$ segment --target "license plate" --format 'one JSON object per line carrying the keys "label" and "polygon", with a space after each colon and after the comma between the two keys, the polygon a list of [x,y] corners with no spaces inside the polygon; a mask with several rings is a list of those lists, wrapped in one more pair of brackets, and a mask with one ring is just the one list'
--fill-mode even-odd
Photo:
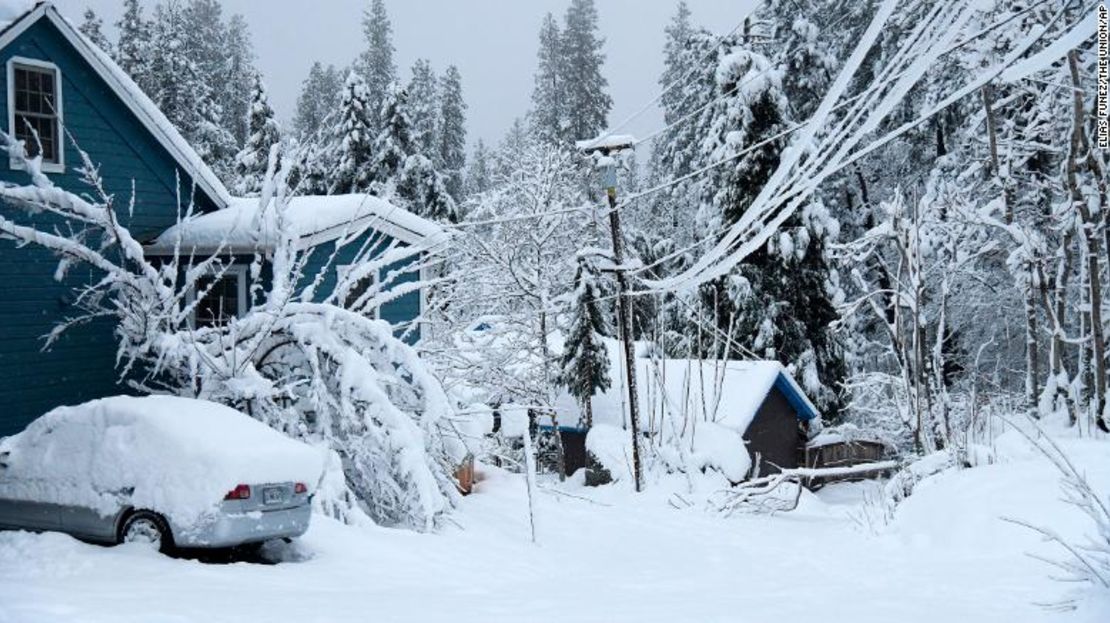
{"label": "license plate", "polygon": [[263,490],[263,500],[265,504],[277,504],[284,501],[284,491],[280,488],[268,488]]}

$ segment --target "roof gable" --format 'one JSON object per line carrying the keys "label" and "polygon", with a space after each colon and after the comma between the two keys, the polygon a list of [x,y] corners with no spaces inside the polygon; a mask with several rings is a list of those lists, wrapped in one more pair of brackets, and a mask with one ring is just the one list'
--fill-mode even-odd
{"label": "roof gable", "polygon": [[80,56],[138,120],[145,129],[170,155],[183,172],[192,178],[199,189],[207,195],[218,208],[225,208],[231,201],[230,195],[220,180],[159,109],[121,68],[101,50],[83,35],[48,2],[40,2],[0,30],[0,49],[5,48],[33,25],[43,19],[47,20],[58,30],[69,45]]}
{"label": "roof gable", "polygon": [[[335,240],[356,238],[369,231],[381,232],[404,244],[431,249],[448,239],[444,230],[434,223],[396,206],[381,198],[363,194],[322,196],[300,196],[290,198],[285,216],[300,248],[307,249]],[[199,216],[168,229],[145,249],[152,255],[171,255],[179,245],[183,253],[209,253],[220,251],[239,253],[272,250],[278,241],[277,215],[271,200],[264,206],[259,198],[232,198],[228,208]]]}

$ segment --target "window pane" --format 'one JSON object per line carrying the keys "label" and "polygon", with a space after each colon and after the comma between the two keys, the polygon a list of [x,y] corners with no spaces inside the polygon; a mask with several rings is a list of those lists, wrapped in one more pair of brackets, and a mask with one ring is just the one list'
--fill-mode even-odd
{"label": "window pane", "polygon": [[[39,143],[41,142],[41,153],[45,162],[59,162],[59,141],[58,120],[55,106],[56,102],[55,71],[25,67],[15,67],[14,104],[16,116],[13,132],[16,138],[25,142],[28,155],[34,157],[40,153]],[[38,141],[34,138],[38,132]]]}
{"label": "window pane", "polygon": [[216,283],[211,277],[201,278],[196,285],[196,291],[200,294],[208,291],[200,300],[195,309],[195,324],[198,328],[207,327],[223,326],[232,318],[237,317],[240,312],[238,305],[238,287],[240,274],[224,274]]}

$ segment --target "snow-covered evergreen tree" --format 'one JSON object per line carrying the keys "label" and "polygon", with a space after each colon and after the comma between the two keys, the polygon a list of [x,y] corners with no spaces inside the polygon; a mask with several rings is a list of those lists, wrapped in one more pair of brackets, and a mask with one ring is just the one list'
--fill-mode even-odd
{"label": "snow-covered evergreen tree", "polygon": [[[822,204],[815,203],[786,223],[781,234],[750,257],[731,274],[702,288],[698,313],[714,325],[717,332],[703,333],[702,353],[713,356],[745,357],[744,349],[787,365],[831,421],[838,417],[840,401],[839,393],[846,374],[842,351],[829,325],[838,318],[830,285],[833,281],[825,249],[827,240],[835,240],[839,226]],[[702,148],[712,162],[735,158],[727,167],[720,167],[705,178],[698,224],[702,236],[716,237],[722,229],[740,219],[778,166],[785,140],[770,140],[791,123],[780,76],[769,59],[742,44],[732,44],[720,58],[715,69],[717,102],[707,110]],[[763,144],[758,148],[735,159],[741,148]]]}
{"label": "snow-covered evergreen tree", "polygon": [[261,76],[256,75],[252,81],[251,104],[247,123],[250,133],[242,150],[236,155],[235,162],[236,183],[234,187],[236,193],[242,196],[252,196],[260,192],[266,175],[272,148],[281,141],[281,131],[272,108]]}
{"label": "snow-covered evergreen tree", "polygon": [[229,19],[224,31],[225,46],[214,51],[217,60],[211,65],[216,79],[215,97],[223,112],[224,118],[224,126],[233,136],[237,145],[244,145],[250,133],[247,121],[251,104],[250,88],[244,88],[251,84],[253,76],[258,73],[254,63],[254,52],[246,22],[242,15],[234,14]]}
{"label": "snow-covered evergreen tree", "polygon": [[86,8],[83,16],[83,20],[78,30],[102,50],[110,54],[112,53],[112,47],[106,36],[102,33],[103,21],[91,8]]}
{"label": "snow-covered evergreen tree", "polygon": [[539,35],[538,63],[534,78],[534,84],[531,98],[532,108],[530,116],[530,123],[532,131],[544,140],[562,140],[566,123],[565,106],[561,75],[562,65],[562,38],[558,23],[553,14],[547,13],[542,24]]}
{"label": "snow-covered evergreen tree", "polygon": [[296,134],[302,141],[317,140],[330,134],[330,130],[324,122],[330,116],[335,115],[340,103],[340,94],[343,88],[343,78],[338,70],[332,65],[325,66],[317,60],[312,66],[299,94],[293,124]]}
{"label": "snow-covered evergreen tree", "polygon": [[438,168],[445,178],[446,190],[456,202],[461,201],[463,194],[463,177],[466,164],[466,122],[465,115],[467,107],[463,97],[461,74],[456,66],[450,65],[440,81],[439,143],[438,157],[434,159]]}
{"label": "snow-covered evergreen tree", "polygon": [[445,178],[436,169],[431,160],[421,154],[414,154],[407,157],[396,181],[395,188],[396,196],[409,211],[434,220],[449,222],[458,222],[458,205],[448,191]]}
{"label": "snow-covered evergreen tree", "polygon": [[409,155],[415,153],[412,137],[412,124],[408,114],[408,93],[398,85],[393,85],[388,91],[379,116],[383,125],[372,143],[373,163],[371,167],[373,179],[378,186],[384,186],[397,179]]}
{"label": "snow-covered evergreen tree", "polygon": [[199,99],[198,106],[197,125],[189,138],[190,142],[200,156],[223,181],[232,182],[234,175],[234,161],[237,150],[234,136],[226,127],[226,119],[222,110],[211,95]]}
{"label": "snow-covered evergreen tree", "polygon": [[334,137],[336,166],[330,175],[328,186],[331,194],[367,192],[375,178],[376,154],[369,97],[365,82],[357,72],[351,71],[342,89],[339,113]]}
{"label": "snow-covered evergreen tree", "polygon": [[605,58],[603,51],[604,39],[598,35],[598,14],[593,0],[572,0],[565,16],[565,22],[561,38],[560,90],[565,108],[566,120],[564,139],[570,142],[596,137],[608,127],[608,115],[612,107],[612,99],[607,93],[608,81],[602,74],[602,68]]}
{"label": "snow-covered evergreen tree", "polygon": [[473,153],[469,161],[465,184],[465,193],[468,197],[487,192],[491,187],[493,182],[492,177],[493,172],[489,150],[482,139],[478,139]]}
{"label": "snow-covered evergreen tree", "polygon": [[771,28],[770,56],[782,76],[783,89],[790,103],[793,114],[797,119],[807,119],[816,108],[836,73],[836,58],[826,38],[822,37],[816,20],[820,15],[819,7],[828,3],[805,0],[800,7],[798,0],[775,0],[765,4],[760,16]]}
{"label": "snow-covered evergreen tree", "polygon": [[587,428],[592,427],[592,397],[598,392],[607,390],[611,383],[609,376],[610,363],[607,350],[602,338],[608,331],[600,300],[599,275],[588,259],[579,257],[574,282],[573,302],[569,311],[571,319],[560,364],[559,381],[582,405],[584,418],[583,425]]}
{"label": "snow-covered evergreen tree", "polygon": [[412,124],[412,137],[417,152],[427,157],[437,164],[440,159],[438,135],[439,127],[439,87],[437,78],[429,60],[419,58],[412,66],[412,76],[407,87],[409,98],[409,114]]}
{"label": "snow-covered evergreen tree", "polygon": [[372,127],[378,130],[383,122],[379,117],[390,89],[397,79],[397,73],[394,57],[394,47],[392,41],[392,26],[383,0],[372,0],[363,15],[363,30],[367,47],[360,55],[357,65],[358,70],[366,86],[371,115]]}
{"label": "snow-covered evergreen tree", "polygon": [[182,3],[170,3],[156,5],[152,25],[152,36],[147,52],[147,83],[143,88],[166,116],[190,142],[197,136],[201,122],[201,104],[209,95],[211,84],[205,80],[196,62],[190,57],[187,42],[191,25],[187,20]]}
{"label": "snow-covered evergreen tree", "polygon": [[687,93],[684,88],[694,72],[694,61],[687,52],[696,31],[691,22],[691,12],[686,2],[683,0],[678,3],[675,14],[664,30],[665,37],[664,50],[664,70],[659,79],[659,83],[663,91],[660,97],[660,106],[663,110],[665,122],[669,125],[678,120],[686,110]]}
{"label": "snow-covered evergreen tree", "polygon": [[149,24],[144,18],[139,0],[124,0],[124,13],[116,24],[119,32],[114,57],[118,65],[143,89],[150,93],[150,86],[146,72],[151,33]]}

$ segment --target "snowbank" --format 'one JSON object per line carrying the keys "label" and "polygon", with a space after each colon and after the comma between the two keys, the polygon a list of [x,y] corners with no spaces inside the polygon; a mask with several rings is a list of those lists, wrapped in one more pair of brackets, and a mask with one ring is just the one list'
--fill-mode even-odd
{"label": "snowbank", "polygon": [[[408,244],[436,245],[446,239],[445,231],[434,223],[396,206],[380,198],[362,194],[326,196],[303,196],[290,198],[286,213],[292,233],[307,246],[359,234],[369,229],[380,231]],[[179,241],[182,253],[214,251],[221,248],[228,251],[249,252],[272,249],[278,241],[277,212],[272,201],[263,208],[258,198],[233,198],[226,209],[202,215],[168,229],[146,248],[148,253],[156,255],[172,254]]]}
{"label": "snowbank", "polygon": [[620,480],[624,477],[632,475],[632,452],[630,432],[615,426],[603,424],[595,424],[588,433],[586,441],[586,447],[589,453],[593,455],[601,466],[606,469],[614,481]]}
{"label": "snowbank", "polygon": [[325,453],[281,434],[242,413],[216,403],[176,397],[109,397],[73,407],[59,407],[33,422],[24,432],[0,442],[0,451],[10,451],[8,479],[0,483],[0,497],[82,505],[107,515],[118,510],[126,488],[135,489],[128,497],[130,505],[160,511],[178,525],[187,526],[216,506],[235,485],[293,481],[307,484],[311,492],[320,479]]}

